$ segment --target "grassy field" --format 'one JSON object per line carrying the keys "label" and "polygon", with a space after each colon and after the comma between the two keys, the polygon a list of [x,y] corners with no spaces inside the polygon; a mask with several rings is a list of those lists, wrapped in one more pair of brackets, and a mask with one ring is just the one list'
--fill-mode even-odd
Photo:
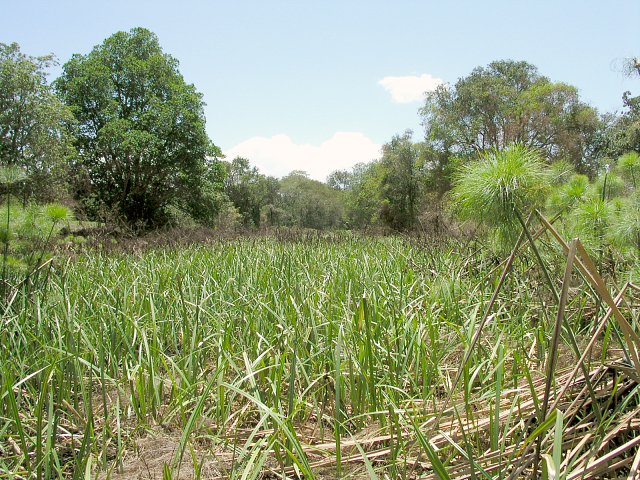
{"label": "grassy field", "polygon": [[[58,262],[46,287],[17,297],[2,317],[0,344],[0,478],[472,478],[505,478],[530,475],[534,464],[544,466],[544,478],[594,478],[606,471],[628,473],[633,467],[639,437],[637,376],[627,363],[610,364],[628,351],[618,323],[605,318],[608,306],[594,290],[574,279],[567,288],[562,327],[555,327],[558,310],[557,295],[528,249],[517,258],[489,313],[487,307],[502,271],[503,256],[484,254],[482,246],[453,243],[425,244],[396,237],[369,238],[345,234],[286,241],[269,238],[245,239],[177,249],[161,248],[131,255],[91,252]],[[542,254],[549,276],[559,291],[566,262],[559,249],[549,247]],[[638,320],[638,294],[630,287],[622,312],[632,324]],[[583,362],[577,361],[592,337],[596,345]],[[602,464],[590,465],[617,449],[622,449]],[[572,377],[568,369],[579,364],[581,368]],[[583,477],[570,476],[591,467]],[[556,391],[567,386],[563,398]]]}

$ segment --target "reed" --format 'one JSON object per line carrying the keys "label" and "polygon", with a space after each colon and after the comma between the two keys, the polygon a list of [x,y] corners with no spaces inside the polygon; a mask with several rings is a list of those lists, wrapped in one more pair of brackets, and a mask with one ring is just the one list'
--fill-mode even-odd
{"label": "reed", "polygon": [[[633,340],[639,313],[637,288],[631,284],[612,298],[604,298],[607,288],[577,246],[574,275],[586,278],[591,287],[571,288],[566,276],[559,295],[564,303],[560,316],[547,279],[562,279],[566,266],[559,249],[549,244],[551,226],[539,221],[536,254],[520,240],[501,280],[490,257],[478,256],[476,246],[446,243],[428,250],[408,239],[393,237],[369,238],[355,235],[299,241],[257,238],[125,255],[89,252],[69,263],[57,263],[45,288],[17,301],[2,315],[0,345],[0,476],[19,478],[224,478],[508,478],[545,470],[548,478],[573,478],[581,470],[591,479],[606,466],[625,473],[638,466],[635,427],[638,419],[636,344],[615,342],[615,332]],[[595,350],[606,331],[609,349]],[[540,465],[531,455],[539,444]],[[538,256],[548,268],[546,275],[539,267]],[[580,442],[586,431],[590,442]],[[576,353],[571,338],[581,347]]]}

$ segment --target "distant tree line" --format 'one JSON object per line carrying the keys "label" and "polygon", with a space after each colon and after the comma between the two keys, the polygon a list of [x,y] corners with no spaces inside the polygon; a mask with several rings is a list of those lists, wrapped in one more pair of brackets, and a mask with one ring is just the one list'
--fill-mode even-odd
{"label": "distant tree line", "polygon": [[[617,181],[625,199],[636,198],[635,188],[640,179],[637,156],[640,151],[640,98],[624,92],[621,113],[602,115],[579,98],[577,88],[542,76],[534,65],[521,61],[502,60],[478,68],[452,85],[443,85],[427,95],[420,111],[425,137],[415,142],[411,130],[394,136],[383,147],[378,158],[347,170],[335,171],[323,182],[311,179],[304,171],[294,171],[280,179],[263,175],[245,158],[225,159],[206,133],[202,95],[180,75],[177,59],[163,52],[156,34],[137,27],[128,32],[117,32],[85,55],[76,54],[63,65],[61,76],[49,85],[45,71],[56,61],[52,56],[32,57],[21,52],[18,44],[0,45],[0,166],[20,168],[25,178],[17,185],[12,184],[12,193],[26,203],[63,199],[73,205],[77,215],[100,221],[122,221],[136,228],[194,224],[250,229],[283,226],[317,229],[386,229],[400,232],[424,227],[442,211],[460,169],[515,144],[537,153],[555,177],[554,198],[581,182],[595,186],[605,175],[608,185],[601,195],[605,202]],[[632,68],[629,75],[640,74]]]}

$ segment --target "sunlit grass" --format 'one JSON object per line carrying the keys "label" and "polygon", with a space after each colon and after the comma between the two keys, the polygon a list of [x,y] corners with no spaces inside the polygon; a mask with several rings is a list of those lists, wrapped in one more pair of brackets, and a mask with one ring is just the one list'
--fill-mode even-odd
{"label": "sunlit grass", "polygon": [[[477,328],[483,306],[495,287],[494,261],[472,255],[473,248],[453,244],[428,247],[397,238],[369,238],[346,236],[301,242],[280,242],[266,237],[173,250],[159,249],[136,255],[105,255],[93,252],[58,267],[47,286],[3,315],[0,345],[0,473],[47,478],[81,478],[86,471],[118,473],[139,438],[161,434],[173,439],[176,446],[157,475],[176,476],[181,469],[206,468],[206,457],[215,458],[220,478],[257,478],[266,470],[283,475],[298,473],[310,479],[330,470],[330,477],[362,474],[369,478],[409,478],[416,467],[416,448],[447,463],[417,431],[437,412]],[[476,349],[470,355],[456,399],[466,405],[466,416],[474,418],[471,402],[483,398],[488,405],[499,405],[501,393],[540,379],[555,313],[541,309],[550,299],[530,261],[518,262]],[[385,462],[365,461],[355,471],[349,455],[358,455],[377,436],[384,436]],[[499,410],[494,410],[489,445],[506,450]],[[591,323],[574,307],[575,334],[589,329]],[[480,453],[483,440],[475,437],[462,446],[463,451]],[[313,453],[309,444],[333,444]]]}

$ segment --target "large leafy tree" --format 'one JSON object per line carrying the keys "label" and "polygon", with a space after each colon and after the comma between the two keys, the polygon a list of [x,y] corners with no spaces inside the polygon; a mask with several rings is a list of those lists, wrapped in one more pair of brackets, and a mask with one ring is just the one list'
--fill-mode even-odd
{"label": "large leafy tree", "polygon": [[358,228],[367,228],[373,226],[385,226],[397,231],[408,230],[415,227],[422,209],[425,205],[425,192],[429,179],[427,171],[431,164],[423,143],[412,142],[413,131],[409,130],[400,135],[394,135],[390,141],[383,146],[381,158],[366,164],[356,164],[351,171],[335,171],[328,178],[327,184],[336,191],[344,200],[345,210],[348,226]]}
{"label": "large leafy tree", "polygon": [[[630,91],[625,91],[622,98],[624,108],[621,114],[609,114],[604,117],[606,127],[598,139],[598,154],[604,158],[614,159],[630,152],[640,153],[640,96],[632,96]],[[626,58],[623,67],[623,72],[628,76],[633,78],[637,77],[640,78],[640,57]],[[626,158],[629,159],[635,158],[632,156]]]}
{"label": "large leafy tree", "polygon": [[[493,62],[487,66],[474,69],[469,76],[461,78],[452,86],[441,86],[427,96],[425,104],[421,111],[428,147],[446,154],[439,157],[441,162],[446,162],[450,154],[469,158],[479,151],[504,148],[514,142],[544,153],[549,160],[563,159],[571,162],[583,173],[593,173],[597,166],[594,159],[594,137],[601,127],[597,112],[579,99],[577,89],[564,83],[552,82],[546,77],[539,74],[537,68],[529,63],[508,60]],[[438,166],[441,170],[446,171],[446,166]]]}
{"label": "large leafy tree", "polygon": [[614,159],[630,151],[640,152],[640,96],[631,96],[630,92],[624,92],[623,97],[624,109],[620,115],[611,115],[606,118],[607,122],[607,127],[605,133],[599,137],[598,153],[603,157]]}
{"label": "large leafy tree", "polygon": [[336,170],[329,174],[326,181],[327,185],[332,188],[339,191],[344,191],[349,190],[352,186],[353,178],[353,174],[347,170]]}
{"label": "large leafy tree", "polygon": [[380,219],[380,195],[384,173],[380,159],[367,163],[357,163],[350,172],[339,171],[331,174],[328,180],[329,186],[343,194],[347,224],[350,228],[365,229],[378,223]]}
{"label": "large leafy tree", "polygon": [[75,54],[64,66],[62,75],[56,83],[57,91],[72,110],[78,122],[76,145],[79,153],[78,169],[86,176],[85,199],[117,211],[131,223],[157,224],[166,220],[166,208],[170,205],[190,205],[184,198],[202,196],[203,183],[215,161],[207,163],[207,158],[218,153],[206,134],[202,97],[193,85],[187,84],[179,72],[177,60],[163,52],[156,35],[142,27],[126,32],[117,32],[86,55]]}
{"label": "large leafy tree", "polygon": [[394,135],[390,141],[383,146],[380,159],[364,164],[356,164],[351,171],[335,171],[327,178],[327,184],[343,197],[348,227],[367,228],[373,226],[383,226],[400,231],[415,228],[421,209],[424,205],[425,189],[429,179],[425,171],[431,166],[424,144],[412,142],[413,131],[407,130],[402,134]]}
{"label": "large leafy tree", "polygon": [[383,146],[381,162],[382,176],[380,193],[382,201],[380,215],[382,220],[390,227],[397,230],[411,229],[416,223],[418,212],[418,206],[424,181],[420,151],[420,146],[412,142],[413,131],[408,130],[403,134],[394,136],[391,141]]}
{"label": "large leafy tree", "polygon": [[261,175],[256,167],[252,167],[247,159],[241,157],[237,157],[229,163],[224,163],[227,172],[224,184],[224,191],[242,217],[243,225],[251,227],[259,227],[261,222],[261,214],[263,209],[270,205],[272,206],[276,203],[279,186],[277,178]]}
{"label": "large leafy tree", "polygon": [[279,198],[276,205],[282,219],[276,223],[314,229],[322,229],[333,228],[342,226],[344,219],[344,206],[340,195],[336,195],[336,191],[324,183],[309,178],[305,172],[295,170],[280,180]]}
{"label": "large leafy tree", "polygon": [[70,152],[64,127],[72,118],[67,108],[53,93],[46,79],[46,70],[56,61],[52,56],[32,57],[21,52],[18,44],[14,43],[8,45],[0,43],[0,164],[5,167],[9,166],[19,169],[23,178],[21,192],[27,198],[35,193],[38,200],[49,200],[60,194],[65,163],[65,158]]}

